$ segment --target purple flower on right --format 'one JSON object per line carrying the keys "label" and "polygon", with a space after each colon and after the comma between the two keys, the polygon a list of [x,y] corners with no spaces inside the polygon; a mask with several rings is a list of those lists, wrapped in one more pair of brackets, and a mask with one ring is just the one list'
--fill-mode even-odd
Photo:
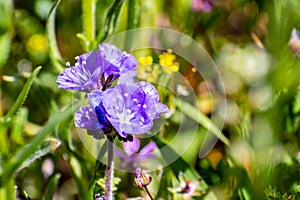
{"label": "purple flower on right", "polygon": [[166,105],[159,103],[159,94],[153,85],[147,82],[133,82],[133,76],[137,73],[133,72],[129,72],[121,76],[117,85],[104,91],[98,90],[93,90],[88,96],[91,105],[82,107],[75,113],[75,124],[77,127],[84,128],[91,131],[95,138],[102,138],[102,134],[94,135],[93,131],[107,133],[111,132],[112,128],[116,130],[119,136],[126,139],[130,135],[147,133],[153,125],[153,120],[159,117],[159,115],[168,111],[168,107]]}
{"label": "purple flower on right", "polygon": [[157,91],[153,85],[147,82],[133,82],[133,76],[137,73],[128,73],[119,78],[118,84],[114,87],[109,89],[104,92],[103,105],[105,109],[107,119],[112,125],[116,129],[120,136],[126,138],[128,134],[142,134],[150,130],[153,124],[153,120],[159,117],[159,115],[168,111],[168,107],[166,105],[159,103],[159,95]]}
{"label": "purple flower on right", "polygon": [[191,5],[191,6],[194,11],[198,11],[209,12],[212,10],[213,4],[213,0],[192,0]]}

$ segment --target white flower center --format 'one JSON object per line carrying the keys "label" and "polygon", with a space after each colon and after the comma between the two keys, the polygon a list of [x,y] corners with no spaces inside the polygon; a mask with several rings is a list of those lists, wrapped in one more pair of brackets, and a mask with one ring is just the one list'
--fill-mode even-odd
{"label": "white flower center", "polygon": [[121,113],[120,112],[116,112],[116,115],[119,120],[120,124],[132,125],[130,124],[133,122],[129,121],[133,118],[134,118],[135,114],[131,112],[133,111],[129,109],[125,109],[125,107]]}

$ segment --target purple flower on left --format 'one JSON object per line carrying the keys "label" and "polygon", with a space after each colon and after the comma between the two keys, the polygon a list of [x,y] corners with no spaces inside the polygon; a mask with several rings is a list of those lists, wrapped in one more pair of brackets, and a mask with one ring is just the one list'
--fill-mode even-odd
{"label": "purple flower on left", "polygon": [[[68,90],[76,90],[86,92],[89,100],[89,105],[81,107],[75,114],[75,123],[76,127],[83,128],[88,130],[88,134],[92,135],[97,139],[102,139],[105,134],[116,132],[120,140],[128,141],[132,141],[134,134],[142,134],[150,130],[153,125],[153,120],[157,119],[163,113],[168,111],[167,106],[159,102],[159,95],[154,86],[147,82],[134,82],[134,77],[137,73],[132,70],[136,67],[137,62],[133,56],[125,52],[121,52],[116,46],[104,43],[100,45],[97,51],[89,52],[78,57],[77,63],[73,66],[64,70],[58,77],[57,80],[59,87]],[[119,78],[118,82],[114,87],[109,87],[116,78]]]}
{"label": "purple flower on left", "polygon": [[121,52],[116,46],[106,43],[100,44],[97,50],[86,53],[76,57],[77,61],[75,65],[65,69],[58,77],[57,80],[58,87],[68,90],[73,90],[86,92],[90,92],[95,89],[104,90],[117,78],[122,74],[127,72],[135,68],[137,64],[137,62],[134,57],[126,52]]}

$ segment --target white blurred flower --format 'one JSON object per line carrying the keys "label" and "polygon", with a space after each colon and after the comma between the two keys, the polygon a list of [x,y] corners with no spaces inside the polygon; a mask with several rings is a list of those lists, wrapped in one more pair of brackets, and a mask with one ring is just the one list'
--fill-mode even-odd
{"label": "white blurred flower", "polygon": [[300,37],[300,32],[298,31],[294,28],[291,33],[290,39],[288,44],[293,53],[298,54],[300,51],[300,40],[299,35]]}
{"label": "white blurred flower", "polygon": [[248,85],[255,85],[259,82],[264,81],[271,67],[271,56],[263,49],[251,44],[244,47],[239,47],[235,45],[231,44],[226,44],[223,48],[217,61],[219,65],[224,76],[224,82],[226,89],[231,93],[236,92],[243,87],[242,86],[241,83]]}

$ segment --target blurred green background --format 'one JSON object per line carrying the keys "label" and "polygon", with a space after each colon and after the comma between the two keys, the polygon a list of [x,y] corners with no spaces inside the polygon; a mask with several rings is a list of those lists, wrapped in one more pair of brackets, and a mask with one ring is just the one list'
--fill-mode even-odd
{"label": "blurred green background", "polygon": [[[300,1],[296,0],[211,0],[213,6],[209,12],[195,7],[195,2],[205,2],[198,0],[128,0],[121,1],[98,0],[62,0],[58,6],[52,22],[48,17],[51,9],[55,2],[50,0],[0,0],[0,44],[1,100],[0,113],[2,117],[0,131],[0,173],[1,179],[0,198],[9,199],[8,191],[15,191],[18,199],[88,199],[90,193],[101,191],[101,183],[89,192],[91,177],[102,177],[105,170],[95,172],[95,160],[85,148],[75,131],[71,115],[64,117],[50,128],[48,136],[55,140],[46,155],[41,156],[24,169],[13,171],[13,177],[7,177],[9,167],[18,162],[18,156],[25,146],[33,141],[53,115],[72,104],[73,93],[58,89],[55,83],[59,67],[68,61],[74,64],[76,56],[90,50],[105,37],[106,27],[108,23],[107,36],[129,29],[140,27],[160,27],[173,29],[190,36],[202,45],[213,59],[219,68],[226,91],[226,108],[218,106],[219,102],[211,102],[202,79],[193,73],[193,67],[177,57],[180,67],[179,71],[188,79],[197,95],[197,101],[194,106],[202,113],[209,117],[214,113],[226,111],[227,115],[222,117],[225,122],[222,132],[230,141],[230,147],[219,141],[205,158],[199,158],[198,153],[202,139],[201,134],[206,130],[202,127],[198,130],[199,140],[181,156],[188,165],[202,177],[198,182],[207,184],[206,189],[192,197],[173,193],[167,188],[173,188],[181,184],[172,168],[163,169],[163,176],[172,178],[161,178],[158,172],[153,172],[154,181],[150,190],[159,197],[166,199],[203,199],[211,191],[217,199],[300,199],[300,174],[299,170],[300,158],[300,100],[299,83],[300,65],[299,61],[300,43],[299,34],[295,31],[300,28]],[[144,192],[128,185],[132,185],[133,177],[129,174],[116,171],[116,176],[121,178],[121,182],[117,185],[116,199],[124,199],[135,196],[145,196]],[[29,91],[25,103],[11,119],[5,118],[24,86],[27,79],[38,66],[43,66]],[[84,11],[85,2],[92,2],[95,6],[95,22],[94,30],[86,29],[85,23],[90,23],[85,19],[90,16]],[[176,111],[174,115],[167,119],[168,125],[163,132],[171,134],[166,137],[162,134],[158,136],[166,141],[172,138],[178,126]],[[170,99],[166,98],[169,107],[176,108]],[[17,185],[17,190],[4,187]],[[184,139],[190,140],[188,130]],[[211,88],[218,87],[217,83],[212,83]],[[59,51],[55,51],[55,43]],[[62,143],[57,149],[58,142]],[[113,16],[112,21],[107,21]]]}

